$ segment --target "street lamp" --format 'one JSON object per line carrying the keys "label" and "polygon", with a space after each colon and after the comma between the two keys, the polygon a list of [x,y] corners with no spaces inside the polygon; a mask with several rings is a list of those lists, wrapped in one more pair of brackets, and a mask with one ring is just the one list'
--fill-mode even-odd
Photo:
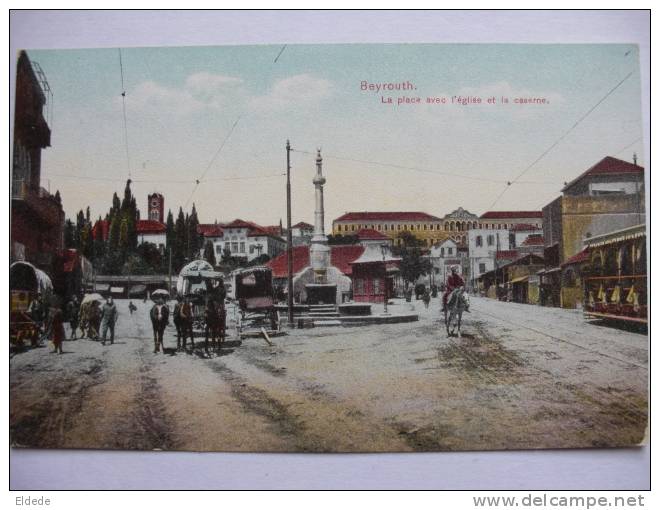
{"label": "street lamp", "polygon": [[384,310],[382,315],[389,315],[387,307],[388,295],[387,281],[386,274],[386,266],[385,262],[387,253],[389,248],[387,244],[383,243],[380,246],[383,259],[383,283],[384,305]]}

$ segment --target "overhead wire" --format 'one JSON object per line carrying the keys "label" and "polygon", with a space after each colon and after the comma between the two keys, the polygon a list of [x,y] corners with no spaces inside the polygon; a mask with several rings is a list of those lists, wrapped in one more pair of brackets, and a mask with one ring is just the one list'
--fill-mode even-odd
{"label": "overhead wire", "polygon": [[124,140],[125,144],[126,158],[128,174],[128,178],[131,179],[131,174],[130,159],[128,137],[127,123],[126,106],[125,100],[126,96],[122,56],[121,48],[118,48],[120,69],[121,85],[122,93],[121,91],[122,101],[123,122]]}
{"label": "overhead wire", "polygon": [[[185,204],[184,209],[188,206],[200,184],[204,181],[204,177],[211,167],[226,144],[237,125],[242,116],[241,114],[234,122],[218,149],[202,174],[200,178],[197,179],[189,197]],[[286,48],[285,44],[280,50],[272,63],[276,63]]]}
{"label": "overhead wire", "polygon": [[634,71],[631,71],[615,85],[586,112],[574,122],[572,126],[567,130],[535,159],[535,160],[524,169],[513,179],[507,182],[503,190],[497,197],[489,207],[488,210],[492,209],[511,186],[511,185],[516,183],[519,179],[540,161],[553,149],[558,145],[601,104],[616,90],[626,81],[631,77]]}

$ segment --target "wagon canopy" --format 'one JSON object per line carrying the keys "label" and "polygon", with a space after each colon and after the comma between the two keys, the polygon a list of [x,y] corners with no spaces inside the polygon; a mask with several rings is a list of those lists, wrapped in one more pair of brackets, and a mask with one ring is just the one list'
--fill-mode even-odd
{"label": "wagon canopy", "polygon": [[27,262],[21,261],[17,261],[10,265],[10,290],[27,290],[33,292],[38,292],[47,295],[51,295],[53,288],[52,281],[46,273]]}
{"label": "wagon canopy", "polygon": [[178,277],[176,287],[177,292],[181,295],[186,295],[202,284],[206,280],[223,280],[223,273],[214,270],[212,265],[205,260],[199,259],[191,262],[184,266],[181,270]]}

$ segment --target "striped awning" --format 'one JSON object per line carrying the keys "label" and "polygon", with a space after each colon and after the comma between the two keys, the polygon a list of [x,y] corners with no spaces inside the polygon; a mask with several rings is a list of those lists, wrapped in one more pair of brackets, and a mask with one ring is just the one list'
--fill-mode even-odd
{"label": "striped awning", "polygon": [[636,226],[593,237],[584,241],[584,245],[587,247],[597,247],[621,242],[643,237],[646,237],[646,229],[645,224]]}

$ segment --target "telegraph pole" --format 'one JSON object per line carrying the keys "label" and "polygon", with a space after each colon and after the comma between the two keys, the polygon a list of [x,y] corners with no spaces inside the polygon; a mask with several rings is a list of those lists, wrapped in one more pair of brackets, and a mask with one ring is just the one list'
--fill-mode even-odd
{"label": "telegraph pole", "polygon": [[286,187],[287,201],[287,290],[287,306],[289,327],[294,327],[293,308],[293,255],[291,221],[291,193],[290,170],[290,153],[291,149],[289,140],[287,140],[286,145],[287,167],[287,183]]}
{"label": "telegraph pole", "polygon": [[169,285],[168,292],[171,293],[172,291],[172,247],[170,246],[168,250],[169,254],[168,259],[168,273]]}

